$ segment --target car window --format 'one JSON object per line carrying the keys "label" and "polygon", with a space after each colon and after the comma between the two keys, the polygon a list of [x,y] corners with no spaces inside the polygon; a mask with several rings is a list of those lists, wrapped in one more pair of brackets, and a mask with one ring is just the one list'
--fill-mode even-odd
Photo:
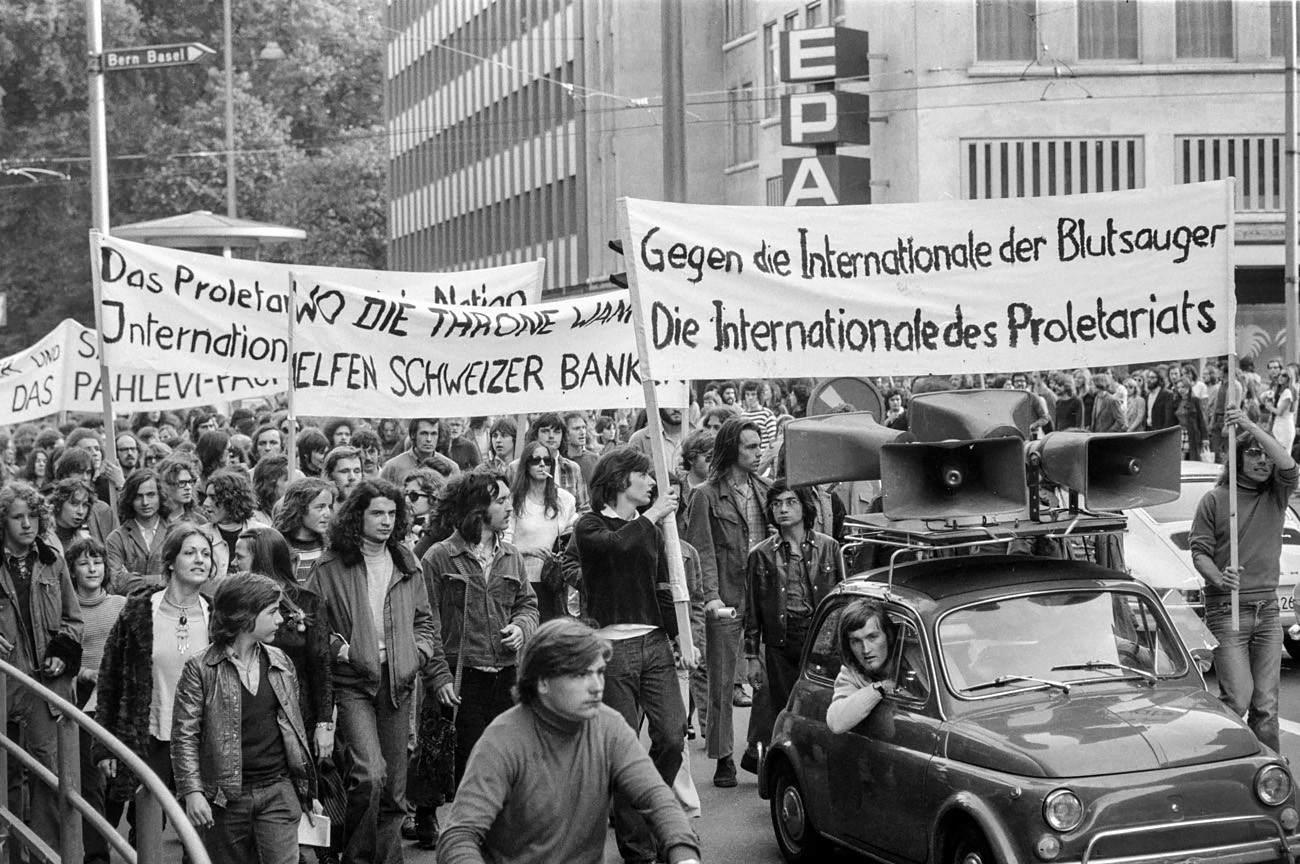
{"label": "car window", "polygon": [[833,681],[838,675],[841,665],[838,634],[839,622],[844,606],[840,605],[829,612],[823,619],[808,654],[806,669],[809,674],[828,679]]}
{"label": "car window", "polygon": [[1020,596],[963,607],[944,616],[939,625],[938,641],[948,682],[957,695],[967,698],[994,696],[1017,688],[1051,686],[1044,682],[1071,684],[1087,681],[1186,674],[1184,654],[1153,604],[1145,597],[1134,592],[1070,590]]}
{"label": "car window", "polygon": [[897,684],[896,694],[898,698],[910,701],[925,702],[929,696],[931,685],[923,648],[916,629],[911,621],[891,614],[891,618],[895,624],[895,644],[890,662],[890,672],[888,676]]}

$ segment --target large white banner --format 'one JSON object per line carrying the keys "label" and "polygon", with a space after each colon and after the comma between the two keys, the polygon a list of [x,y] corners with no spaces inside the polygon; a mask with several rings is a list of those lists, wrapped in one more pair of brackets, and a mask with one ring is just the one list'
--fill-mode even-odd
{"label": "large white banner", "polygon": [[[296,282],[293,381],[296,410],[309,415],[420,417],[520,413],[644,405],[644,393],[632,323],[632,306],[626,291],[517,307],[463,307],[417,303],[356,288],[313,280]],[[685,388],[680,382],[658,389],[661,404],[681,406]]]}
{"label": "large white banner", "polygon": [[[0,400],[6,424],[25,422],[65,411],[102,414],[101,377],[94,330],[66,319],[32,347],[0,360]],[[110,392],[116,410],[123,413],[153,410],[172,410],[273,395],[284,388],[273,378],[193,372],[152,370],[122,371],[113,369]]]}
{"label": "large white banner", "polygon": [[622,199],[623,240],[635,296],[648,331],[651,370],[656,377],[693,378],[972,373],[1136,363],[1227,353],[1234,319],[1232,193],[1228,181],[1124,192],[1053,197],[889,205],[792,208],[693,205]]}
{"label": "large white banner", "polygon": [[521,305],[539,300],[545,267],[544,260],[489,269],[447,273],[395,272],[270,263],[209,255],[125,241],[91,231],[95,278],[100,288],[105,351],[110,369],[147,370],[163,368],[210,375],[281,376],[288,365],[288,298],[290,269],[302,278],[336,282],[390,295],[452,305],[490,306]]}

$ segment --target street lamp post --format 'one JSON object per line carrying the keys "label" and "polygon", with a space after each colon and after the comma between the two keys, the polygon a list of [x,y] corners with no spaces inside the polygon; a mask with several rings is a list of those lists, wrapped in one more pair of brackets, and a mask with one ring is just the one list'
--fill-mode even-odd
{"label": "street lamp post", "polygon": [[232,218],[237,217],[236,174],[235,163],[233,50],[232,45],[232,0],[223,0],[224,50],[225,104],[226,195],[227,201],[227,215]]}

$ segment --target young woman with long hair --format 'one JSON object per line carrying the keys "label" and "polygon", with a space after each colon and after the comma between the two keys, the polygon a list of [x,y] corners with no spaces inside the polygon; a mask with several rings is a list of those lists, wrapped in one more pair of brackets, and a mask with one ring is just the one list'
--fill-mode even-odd
{"label": "young woman with long hair", "polygon": [[289,485],[274,514],[274,527],[279,531],[295,553],[295,576],[300,584],[306,581],[312,567],[324,551],[335,508],[337,490],[332,482],[316,477],[307,477],[296,480]]}
{"label": "young woman with long hair", "polygon": [[576,517],[576,501],[571,493],[557,485],[552,475],[546,447],[535,440],[526,442],[511,489],[511,520],[503,538],[514,545],[522,555],[526,575],[537,597],[540,620],[544,622],[567,613],[565,590],[555,591],[540,580],[544,565],[555,557],[553,548],[557,539],[571,530]]}

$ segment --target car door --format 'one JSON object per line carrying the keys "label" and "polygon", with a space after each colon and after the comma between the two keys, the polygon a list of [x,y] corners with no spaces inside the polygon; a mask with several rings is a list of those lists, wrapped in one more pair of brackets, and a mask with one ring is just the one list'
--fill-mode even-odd
{"label": "car door", "polygon": [[829,751],[828,769],[834,824],[856,843],[899,858],[921,861],[927,856],[930,824],[925,785],[929,762],[937,748],[939,723],[931,658],[927,656],[916,620],[902,609],[891,609],[889,614],[895,625],[895,640],[891,649],[889,678],[898,686],[859,726],[836,738]]}
{"label": "car door", "polygon": [[793,690],[788,712],[780,717],[777,725],[790,724],[789,739],[795,743],[797,760],[804,780],[803,788],[812,821],[819,831],[836,836],[842,836],[831,827],[831,798],[827,772],[828,748],[836,737],[830,733],[825,723],[826,711],[832,698],[834,681],[839,672],[841,663],[838,637],[839,621],[845,603],[832,601],[814,625],[813,634],[805,649],[802,673]]}

